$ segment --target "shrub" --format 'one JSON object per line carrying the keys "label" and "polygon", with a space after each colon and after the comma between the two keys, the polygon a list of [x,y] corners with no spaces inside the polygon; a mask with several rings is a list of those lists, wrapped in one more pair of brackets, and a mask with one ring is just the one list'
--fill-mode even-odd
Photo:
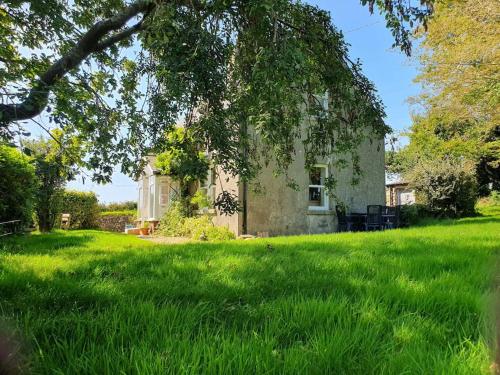
{"label": "shrub", "polygon": [[115,211],[104,211],[99,213],[99,216],[103,217],[108,216],[130,216],[135,218],[137,215],[137,210],[119,210]]}
{"label": "shrub", "polygon": [[197,209],[201,210],[213,207],[212,206],[210,200],[205,192],[198,190],[192,197],[190,200],[191,205],[195,205]]}
{"label": "shrub", "polygon": [[230,240],[235,238],[234,233],[230,231],[227,227],[219,226],[215,226],[212,221],[212,218],[208,215],[202,215],[195,217],[187,218],[184,223],[184,231],[190,233],[190,237],[197,240],[219,241],[226,240]]}
{"label": "shrub", "polygon": [[35,177],[34,166],[30,163],[30,159],[14,147],[0,145],[0,222],[15,220],[21,220],[24,225],[30,224],[33,210],[33,198],[35,183]]}
{"label": "shrub", "polygon": [[474,214],[474,209],[477,198],[477,186],[474,166],[462,160],[458,159],[447,158],[441,159],[438,158],[434,160],[422,160],[417,163],[411,171],[406,174],[406,178],[410,185],[416,190],[418,198],[427,206],[430,212],[438,216],[459,217]]}
{"label": "shrub", "polygon": [[183,204],[177,201],[174,201],[165,213],[160,222],[160,233],[166,236],[187,236],[189,233],[185,233],[184,224],[186,217],[185,209]]}
{"label": "shrub", "polygon": [[117,211],[136,211],[137,209],[137,202],[135,201],[127,201],[123,202],[117,202],[105,204],[103,203],[99,204],[99,207],[101,212]]}
{"label": "shrub", "polygon": [[498,191],[492,191],[490,196],[489,198],[490,203],[491,201],[491,205],[500,205],[500,192]]}
{"label": "shrub", "polygon": [[401,206],[401,212],[400,210],[401,220],[402,225],[414,225],[423,219],[427,218],[432,216],[427,207],[427,206],[420,204],[413,204],[411,205],[405,205]]}
{"label": "shrub", "polygon": [[71,215],[70,226],[71,229],[88,229],[97,227],[97,221],[99,214],[99,209],[97,197],[94,192],[84,192],[69,190],[65,190],[61,198],[61,213],[68,213]]}
{"label": "shrub", "polygon": [[163,217],[160,223],[160,233],[166,236],[176,236],[189,237],[198,240],[207,240],[211,241],[218,240],[227,240],[234,239],[235,235],[227,228],[214,225],[210,216],[208,215],[203,215],[192,217],[186,217],[185,210],[185,206],[180,202],[173,202],[172,204]]}

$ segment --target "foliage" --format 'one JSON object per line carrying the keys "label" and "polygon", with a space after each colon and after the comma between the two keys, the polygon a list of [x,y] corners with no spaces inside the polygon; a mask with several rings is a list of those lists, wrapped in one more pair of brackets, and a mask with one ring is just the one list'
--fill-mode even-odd
{"label": "foliage", "polygon": [[424,219],[431,217],[432,215],[427,206],[422,204],[413,204],[411,205],[402,205],[400,208],[401,221],[404,225],[408,226],[412,226],[420,223]]}
{"label": "foliage", "polygon": [[197,240],[212,241],[222,241],[235,239],[234,233],[230,231],[227,227],[221,226],[215,226],[212,221],[212,217],[208,215],[202,215],[198,216],[186,218],[184,224],[185,232],[189,234],[190,237]]}
{"label": "foliage", "polygon": [[114,202],[105,204],[103,203],[99,204],[99,208],[101,212],[116,211],[136,211],[137,209],[137,202],[135,201],[127,201],[123,202]]}
{"label": "foliage", "polygon": [[440,158],[432,160],[421,160],[414,166],[412,170],[406,173],[405,177],[410,186],[415,189],[418,196],[427,206],[432,213],[443,216],[458,217],[475,214],[474,208],[477,198],[477,185],[474,170],[471,164],[459,159],[446,158],[441,160]]}
{"label": "foliage", "polygon": [[32,156],[35,167],[35,174],[37,179],[37,183],[35,191],[35,220],[38,227],[41,232],[46,232],[51,231],[61,210],[61,200],[65,186],[67,181],[73,179],[77,172],[76,166],[81,162],[81,150],[79,141],[74,138],[65,136],[61,131],[56,131],[51,134],[52,138],[46,139],[31,140],[25,143],[25,152]]}
{"label": "foliage", "polygon": [[375,4],[379,8],[380,12],[385,15],[386,25],[391,31],[395,41],[393,47],[399,46],[403,52],[410,57],[412,50],[412,33],[414,27],[421,26],[427,30],[427,24],[433,13],[434,9],[434,4],[441,2],[438,0],[420,0],[412,3],[412,0],[361,0],[361,4],[369,6],[371,14],[373,13]]}
{"label": "foliage", "polygon": [[422,34],[420,58],[421,67],[417,82],[421,83],[425,89],[415,102],[423,107],[423,112],[415,117],[410,135],[410,145],[407,156],[414,161],[423,154],[433,158],[448,155],[467,158],[476,164],[478,180],[483,193],[488,193],[487,185],[492,182],[495,189],[500,189],[500,120],[498,108],[500,104],[500,72],[498,65],[500,54],[498,47],[498,35],[500,28],[498,21],[498,2],[494,0],[465,0],[463,1],[436,1],[434,16],[430,21],[428,31]]}
{"label": "foliage", "polygon": [[227,240],[235,238],[234,234],[226,227],[215,226],[212,221],[212,218],[208,215],[202,215],[188,218],[185,209],[185,205],[177,201],[171,204],[171,205],[164,215],[160,222],[160,233],[165,236],[188,237],[198,240],[207,240],[211,241],[218,240]]}
{"label": "foliage", "polygon": [[202,144],[195,138],[190,130],[182,127],[178,127],[170,131],[166,136],[164,142],[161,147],[165,150],[157,155],[156,166],[160,171],[161,174],[169,176],[174,181],[179,183],[180,189],[180,198],[189,202],[190,192],[190,185],[197,181],[201,181],[206,180],[209,166],[209,161],[202,150]]}
{"label": "foliage", "polygon": [[163,216],[160,221],[160,233],[165,236],[172,236],[187,237],[190,233],[186,233],[184,225],[185,219],[187,217],[187,213],[185,210],[185,205],[178,201],[173,201]]}
{"label": "foliage", "polygon": [[[352,233],[272,238],[214,243],[198,242],[181,245],[160,245],[131,236],[95,231],[70,231],[8,239],[0,245],[0,299],[2,316],[23,338],[30,351],[30,372],[72,374],[157,374],[190,372],[205,374],[488,374],[491,366],[491,337],[496,328],[490,311],[500,238],[500,212],[494,216],[441,221],[429,226],[372,233]],[[131,344],[130,337],[136,337],[141,336]]]}
{"label": "foliage", "polygon": [[491,203],[491,205],[495,205],[500,206],[500,192],[498,191],[492,191],[490,196],[489,199]]}
{"label": "foliage", "polygon": [[208,208],[212,208],[213,204],[212,203],[205,192],[200,190],[197,190],[195,194],[192,197],[190,201],[191,205],[195,206],[200,210]]}
{"label": "foliage", "polygon": [[[122,173],[140,173],[145,158],[182,117],[186,126],[215,158],[214,162],[228,175],[239,175],[243,181],[253,178],[264,163],[274,159],[277,172],[285,174],[295,155],[295,144],[303,145],[308,167],[324,155],[354,153],[365,138],[381,139],[389,128],[383,123],[384,109],[373,85],[361,72],[361,64],[349,58],[347,45],[341,32],[332,25],[330,15],[317,7],[290,0],[244,1],[240,0],[172,1],[134,0],[88,0],[84,5],[63,0],[48,0],[37,6],[33,1],[9,0],[1,4],[0,43],[9,53],[0,63],[0,83],[8,92],[4,104],[0,103],[0,127],[6,137],[14,130],[14,121],[31,118],[47,107],[52,125],[79,139],[82,147],[89,155],[82,159],[97,181],[109,181],[114,165],[121,165]],[[401,7],[401,0],[376,1],[381,10],[398,18],[387,22],[389,27],[398,28],[406,23],[420,11],[425,12],[425,6]],[[223,208],[234,208],[236,204],[222,201],[235,198],[226,193],[217,200]],[[326,111],[317,99],[322,93],[328,93],[330,103]],[[354,171],[359,171],[358,158],[352,157]],[[122,51],[136,43],[134,51]]]}
{"label": "foliage", "polygon": [[489,197],[484,197],[479,200],[477,204],[477,208],[481,215],[492,216],[500,216],[500,193],[494,190]]}
{"label": "foliage", "polygon": [[85,229],[96,228],[97,224],[96,221],[99,215],[99,209],[97,197],[94,192],[85,192],[69,190],[65,190],[62,196],[60,205],[61,209],[60,213],[68,213],[71,215],[70,220],[70,229]]}
{"label": "foliage", "polygon": [[30,224],[32,219],[33,200],[35,181],[34,167],[31,163],[30,158],[23,154],[15,148],[0,144],[0,222],[15,220],[21,220],[24,225]]}
{"label": "foliage", "polygon": [[136,217],[137,215],[137,210],[118,210],[116,211],[101,211],[98,215],[103,217],[106,216],[127,216]]}

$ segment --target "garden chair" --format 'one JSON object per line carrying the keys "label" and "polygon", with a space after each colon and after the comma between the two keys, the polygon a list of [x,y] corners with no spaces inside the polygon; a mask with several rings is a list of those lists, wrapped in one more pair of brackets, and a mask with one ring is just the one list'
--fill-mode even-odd
{"label": "garden chair", "polygon": [[67,213],[63,213],[61,217],[61,229],[69,229],[70,225],[70,223],[71,215]]}
{"label": "garden chair", "polygon": [[399,227],[399,208],[395,206],[383,206],[382,213],[382,217],[383,221],[384,229],[394,229],[398,227]]}
{"label": "garden chair", "polygon": [[379,205],[368,205],[367,208],[367,214],[365,228],[367,231],[370,230],[382,230],[384,229],[384,225],[382,219],[382,210],[383,206]]}
{"label": "garden chair", "polygon": [[335,208],[338,221],[338,232],[352,231],[352,222],[349,221],[344,208],[337,205],[336,206]]}

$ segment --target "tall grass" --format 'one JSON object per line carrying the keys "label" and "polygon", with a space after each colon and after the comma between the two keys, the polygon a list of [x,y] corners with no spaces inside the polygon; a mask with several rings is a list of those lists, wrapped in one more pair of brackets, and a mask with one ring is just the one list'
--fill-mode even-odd
{"label": "tall grass", "polygon": [[484,216],[475,218],[441,222],[428,226],[387,232],[287,237],[255,240],[161,246],[132,237],[95,231],[73,231],[11,239],[0,244],[0,310],[5,324],[23,338],[22,352],[31,372],[49,374],[268,374],[272,373],[289,374],[465,374],[488,373],[493,335],[491,303],[494,291],[493,281],[500,240],[500,216]]}

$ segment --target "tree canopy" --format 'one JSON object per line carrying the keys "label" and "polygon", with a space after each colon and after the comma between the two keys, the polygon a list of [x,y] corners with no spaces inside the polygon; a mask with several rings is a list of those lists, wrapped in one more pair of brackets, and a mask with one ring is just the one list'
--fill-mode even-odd
{"label": "tree canopy", "polygon": [[485,187],[491,182],[496,189],[500,188],[500,113],[498,109],[500,104],[500,80],[498,40],[499,27],[498,22],[498,2],[493,0],[465,1],[436,1],[434,17],[430,20],[428,31],[422,34],[420,55],[421,69],[417,81],[423,85],[424,91],[416,100],[424,110],[415,115],[409,136],[410,144],[395,157],[390,159],[394,171],[408,170],[414,167],[419,159],[430,159],[450,157],[461,158],[474,162],[476,166],[476,175],[481,188],[486,193]]}
{"label": "tree canopy", "polygon": [[[23,132],[22,121],[33,119],[45,109],[51,123],[71,137],[76,137],[88,153],[84,166],[95,171],[94,180],[109,181],[114,166],[120,164],[124,173],[137,173],[145,154],[153,150],[179,119],[183,119],[194,135],[203,141],[207,149],[217,155],[216,162],[227,172],[249,178],[259,169],[260,161],[247,157],[252,146],[247,129],[253,129],[258,134],[267,158],[276,158],[279,171],[284,171],[293,158],[295,139],[304,142],[309,164],[318,156],[354,149],[367,129],[375,136],[382,136],[388,130],[383,121],[384,110],[372,84],[361,74],[361,63],[350,59],[342,33],[333,26],[328,13],[299,1],[285,0],[244,1],[240,0],[43,0],[4,0],[0,6],[0,95],[0,137],[10,139]],[[409,30],[416,23],[425,23],[432,10],[432,0],[421,1],[413,6],[407,0],[360,0],[373,11],[376,6],[386,15],[387,25],[393,30],[396,45],[410,53]],[[311,103],[318,93],[329,92],[331,104],[326,114],[320,105],[309,105],[308,116],[313,118],[304,137],[299,128],[305,103]]]}

